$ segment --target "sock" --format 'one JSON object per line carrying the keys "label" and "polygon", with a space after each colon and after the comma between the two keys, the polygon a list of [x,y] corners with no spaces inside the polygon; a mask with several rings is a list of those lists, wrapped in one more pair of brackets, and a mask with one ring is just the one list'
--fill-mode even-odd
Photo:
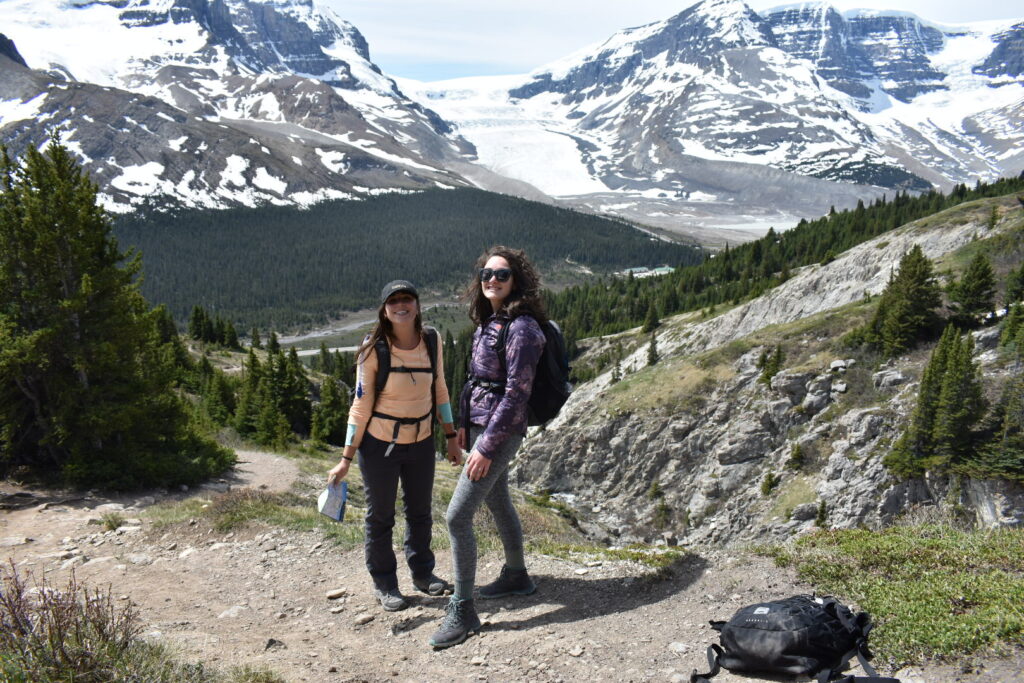
{"label": "sock", "polygon": [[474,582],[472,581],[460,581],[456,580],[454,586],[453,599],[462,600],[472,599]]}
{"label": "sock", "polygon": [[509,570],[518,571],[522,571],[526,569],[525,560],[522,550],[517,553],[510,553],[506,550],[505,557],[505,565]]}

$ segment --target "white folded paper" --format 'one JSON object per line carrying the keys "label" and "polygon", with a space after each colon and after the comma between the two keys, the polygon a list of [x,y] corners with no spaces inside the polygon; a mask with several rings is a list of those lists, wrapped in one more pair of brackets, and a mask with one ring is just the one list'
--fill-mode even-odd
{"label": "white folded paper", "polygon": [[332,486],[328,486],[326,490],[321,493],[318,499],[318,511],[336,521],[340,522],[344,519],[347,497],[347,481],[342,481]]}

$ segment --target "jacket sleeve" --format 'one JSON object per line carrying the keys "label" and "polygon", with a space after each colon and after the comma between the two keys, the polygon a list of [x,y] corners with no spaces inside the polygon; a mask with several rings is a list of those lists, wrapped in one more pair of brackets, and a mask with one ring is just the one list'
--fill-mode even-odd
{"label": "jacket sleeve", "polygon": [[506,368],[506,382],[504,394],[493,412],[485,430],[475,444],[475,449],[490,459],[499,446],[511,435],[525,431],[528,409],[528,401],[531,394],[537,366],[545,344],[545,337],[539,326],[532,317],[521,316],[511,323],[505,346]]}
{"label": "jacket sleeve", "polygon": [[371,417],[375,400],[375,385],[378,362],[375,350],[371,347],[357,363],[355,393],[348,417],[348,435],[351,439],[346,438],[346,443],[358,447],[361,443],[367,425]]}

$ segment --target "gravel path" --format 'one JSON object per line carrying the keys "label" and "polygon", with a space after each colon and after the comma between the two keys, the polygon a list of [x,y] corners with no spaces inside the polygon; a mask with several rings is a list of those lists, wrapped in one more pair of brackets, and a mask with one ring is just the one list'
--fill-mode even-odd
{"label": "gravel path", "polygon": [[[441,620],[446,599],[415,595],[406,576],[399,578],[413,605],[401,613],[384,613],[374,604],[360,549],[341,552],[314,533],[296,533],[262,527],[225,535],[210,530],[202,520],[159,532],[137,517],[143,508],[159,500],[196,492],[112,498],[23,490],[6,484],[0,487],[0,555],[59,586],[73,567],[79,580],[137,604],[149,637],[180,646],[184,655],[219,665],[248,664],[269,666],[290,681],[688,681],[692,669],[706,670],[705,647],[716,640],[706,621],[727,618],[743,604],[811,591],[765,558],[697,549],[667,578],[656,578],[638,564],[583,558],[568,560],[533,554],[527,560],[540,588],[533,596],[476,602],[485,624],[482,633],[451,649],[436,652],[425,644]],[[1010,658],[989,658],[903,670],[897,674],[905,683],[1007,683],[1024,680],[1023,655]],[[230,486],[285,491],[301,476],[292,461],[266,453],[242,450],[236,472],[205,488],[210,495]],[[118,510],[128,521],[118,532],[105,532],[95,523],[104,511]],[[501,569],[501,556],[494,553],[481,557],[480,578],[486,582]],[[438,573],[450,578],[450,557],[445,549],[438,553]],[[788,680],[743,678],[723,671],[716,681]]]}

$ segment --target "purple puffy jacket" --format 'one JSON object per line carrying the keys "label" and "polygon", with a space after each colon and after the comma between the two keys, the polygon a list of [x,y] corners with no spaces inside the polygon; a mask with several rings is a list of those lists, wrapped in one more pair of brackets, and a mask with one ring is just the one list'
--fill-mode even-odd
{"label": "purple puffy jacket", "polygon": [[[505,384],[504,393],[477,384],[467,383],[469,422],[486,429],[475,444],[475,449],[489,459],[500,444],[512,434],[526,434],[528,406],[538,362],[545,346],[545,335],[534,318],[525,314],[511,320],[505,317],[492,315],[474,334],[469,373],[472,378]],[[503,369],[501,361],[494,347],[502,325],[509,325],[505,349],[507,368]],[[461,410],[466,411],[465,395]]]}

